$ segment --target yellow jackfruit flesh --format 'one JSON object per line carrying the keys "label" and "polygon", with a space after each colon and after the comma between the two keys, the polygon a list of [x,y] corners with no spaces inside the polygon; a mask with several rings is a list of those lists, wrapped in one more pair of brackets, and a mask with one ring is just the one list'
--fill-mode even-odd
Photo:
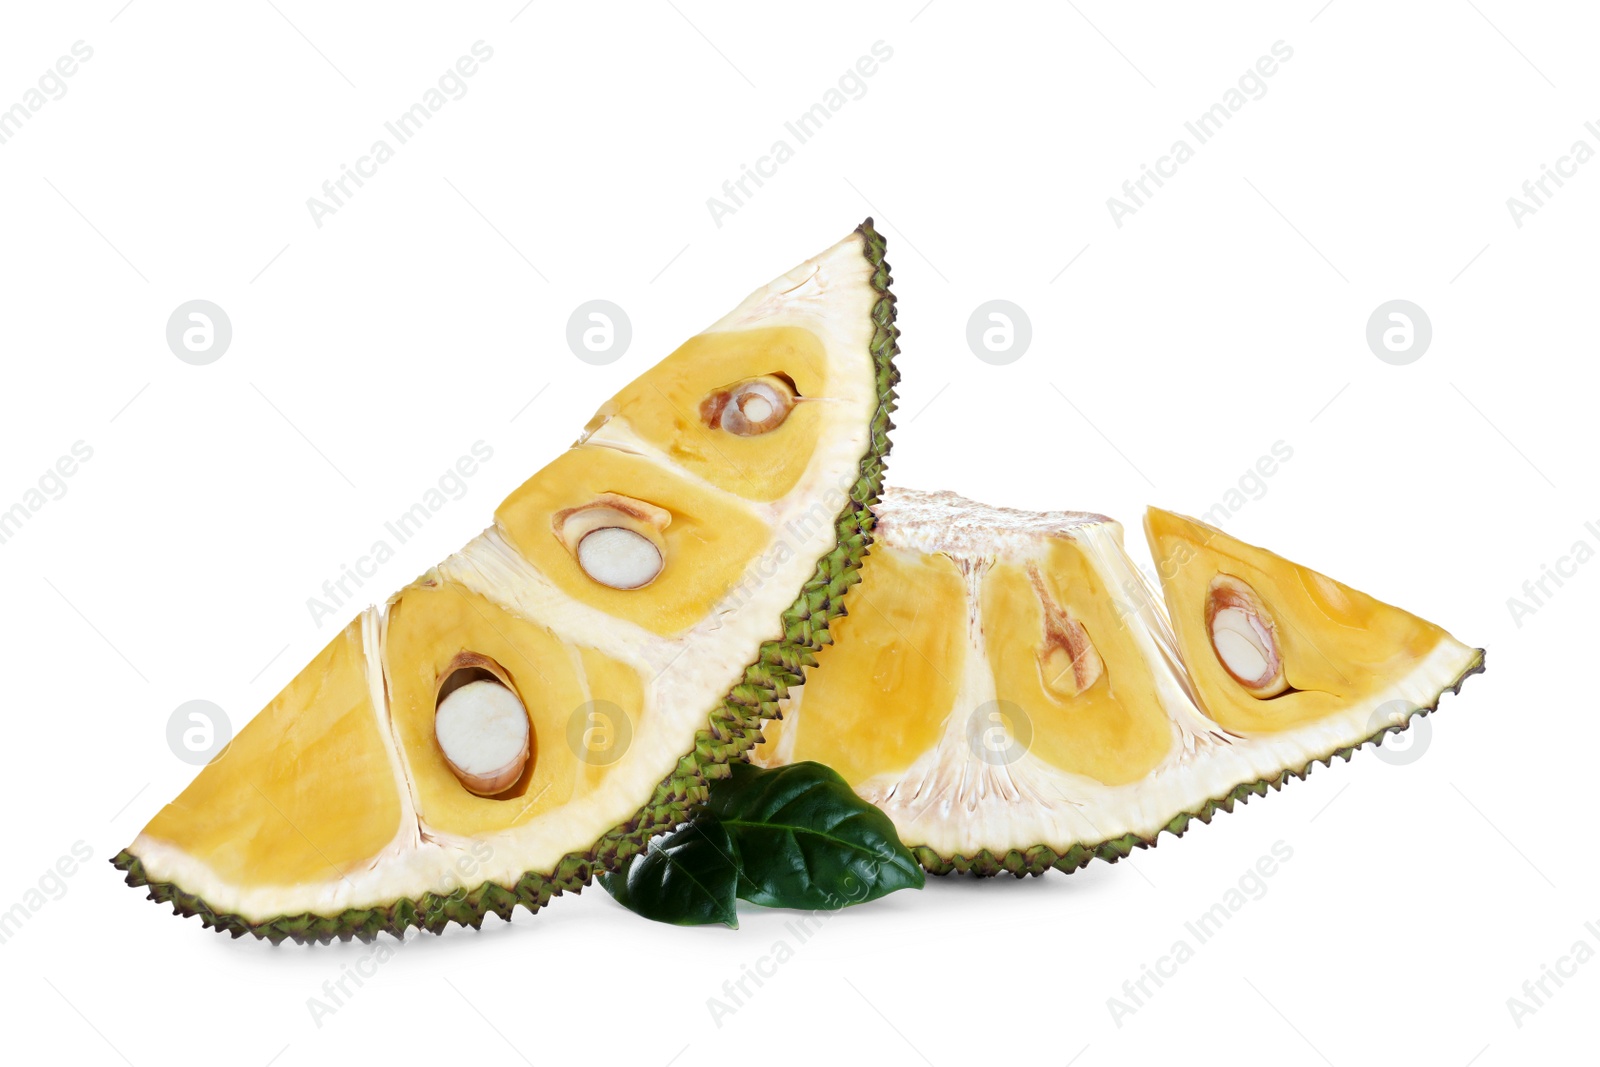
{"label": "yellow jackfruit flesh", "polygon": [[1483,654],[1422,619],[1200,523],[1152,508],[1146,525],[1165,606],[1123,548],[1121,525],[1102,516],[1071,512],[1029,513],[980,505],[951,494],[889,489],[877,508],[877,541],[863,568],[862,583],[807,687],[791,693],[749,758],[764,766],[814,759],[838,769],[861,796],[882,807],[928,870],[1023,874],[1077,868],[1096,856],[1113,860],[1293,777],[1404,726],[1482,667]]}
{"label": "yellow jackfruit flesh", "polygon": [[[826,641],[867,546],[888,443],[897,333],[883,239],[868,221],[843,241],[763,288],[608,401],[574,446],[510,494],[484,533],[391,598],[352,621],[113,862],[154,898],[237,936],[323,941],[481,922],[485,914],[537,908],[631,858],[652,834],[681,821],[728,761],[754,745],[759,725]],[[448,697],[460,711],[446,748],[437,713]]]}

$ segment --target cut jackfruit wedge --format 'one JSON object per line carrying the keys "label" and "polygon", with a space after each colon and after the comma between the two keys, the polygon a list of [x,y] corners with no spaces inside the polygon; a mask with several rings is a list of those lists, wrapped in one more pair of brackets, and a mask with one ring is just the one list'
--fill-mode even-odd
{"label": "cut jackfruit wedge", "polygon": [[749,758],[764,767],[811,759],[828,764],[893,819],[901,837],[930,871],[1025,874],[1077,869],[1096,857],[1113,861],[1285,781],[1405,726],[1482,668],[1483,654],[1426,621],[1200,523],[1152,508],[1147,529],[1170,616],[1124,549],[1120,524],[1102,516],[1072,512],[1031,513],[984,506],[951,494],[890,489],[877,507],[876,542],[862,569],[862,581],[808,685],[790,693]]}
{"label": "cut jackfruit wedge", "polygon": [[728,762],[754,745],[760,724],[827,641],[870,539],[892,411],[897,330],[883,239],[868,221],[839,244],[766,286],[609,401],[574,446],[510,495],[484,533],[399,593],[353,620],[113,861],[131,884],[233,936],[324,941],[480,923],[486,914],[533,910],[629,860],[651,835],[682,821]]}

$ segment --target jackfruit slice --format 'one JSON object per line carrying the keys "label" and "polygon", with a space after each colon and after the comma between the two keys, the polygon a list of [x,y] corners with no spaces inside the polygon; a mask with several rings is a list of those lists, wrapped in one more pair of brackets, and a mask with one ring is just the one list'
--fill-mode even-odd
{"label": "jackfruit slice", "polygon": [[826,642],[870,540],[893,410],[897,329],[884,241],[868,220],[844,241],[771,283],[608,401],[575,445],[506,498],[489,529],[396,595],[353,620],[112,862],[154,899],[236,936],[321,941],[481,923],[485,914],[537,908],[629,860],[653,834],[678,823],[758,736],[757,728]]}
{"label": "jackfruit slice", "polygon": [[811,759],[837,768],[862,797],[883,808],[924,866],[933,873],[1025,874],[1077,869],[1097,857],[1113,861],[1284,782],[1406,725],[1483,667],[1483,655],[1432,624],[1200,523],[1152,508],[1147,529],[1170,616],[1123,546],[1121,525],[1103,516],[1074,512],[1032,513],[981,505],[952,494],[889,489],[876,507],[876,541],[862,568],[862,581],[808,685],[789,694],[748,759],[765,767]]}

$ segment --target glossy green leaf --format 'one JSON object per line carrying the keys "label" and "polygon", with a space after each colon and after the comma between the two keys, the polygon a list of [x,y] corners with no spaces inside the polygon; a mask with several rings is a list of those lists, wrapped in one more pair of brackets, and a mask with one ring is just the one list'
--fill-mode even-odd
{"label": "glossy green leaf", "polygon": [[645,852],[636,857],[626,870],[604,875],[601,883],[620,904],[640,915],[658,922],[680,925],[722,924],[737,929],[736,890],[739,869],[735,848],[730,836],[715,818],[702,816],[652,841]]}
{"label": "glossy green leaf", "polygon": [[891,821],[883,812],[859,798],[840,775],[820,763],[802,762],[774,769],[762,769],[741,763],[731,764],[731,778],[712,783],[705,813],[716,818],[732,840],[739,862],[738,897],[763,906],[829,910],[873,900],[900,889],[923,887],[924,871],[899,839]]}

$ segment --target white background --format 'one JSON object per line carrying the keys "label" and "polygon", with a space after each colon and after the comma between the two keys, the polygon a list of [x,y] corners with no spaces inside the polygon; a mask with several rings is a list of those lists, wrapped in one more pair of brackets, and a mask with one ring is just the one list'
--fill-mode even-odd
{"label": "white background", "polygon": [[[1590,1063],[1600,961],[1585,965],[1518,1027],[1506,1002],[1600,923],[1593,830],[1597,562],[1519,620],[1506,603],[1581,540],[1600,548],[1594,468],[1594,258],[1600,162],[1588,164],[1519,229],[1505,202],[1600,119],[1595,15],[1579,6],[1467,2],[1187,5],[801,4],[630,3],[595,9],[513,0],[444,13],[429,6],[103,1],[7,9],[0,18],[0,108],[12,105],[79,39],[94,55],[0,150],[0,343],[6,370],[0,508],[11,506],[79,439],[94,456],[4,545],[7,696],[0,910],[12,906],[80,839],[94,854],[0,951],[7,1057],[93,1063],[549,1062],[620,1054],[647,1066],[754,1056],[765,1062],[1316,1063]],[[193,774],[165,744],[167,716],[184,700],[215,700],[241,725],[328,639],[305,605],[480,438],[495,456],[361,594],[379,599],[478,532],[501,497],[566,445],[604,397],[761,285],[871,216],[888,236],[905,336],[892,481],[1011,505],[1102,510],[1125,521],[1136,555],[1145,503],[1203,513],[1279,440],[1294,454],[1227,528],[1421,614],[1488,650],[1489,672],[1443,704],[1422,757],[1399,767],[1366,752],[1127,862],[1022,882],[945,879],[835,916],[719,1028],[706,1002],[773,949],[791,915],[748,909],[739,932],[654,926],[592,891],[516,921],[409,942],[318,1027],[306,1003],[373,950],[234,943],[144,902],[106,863]],[[319,229],[305,204],[480,39],[495,50],[466,88]],[[1105,205],[1281,39],[1294,56],[1143,208],[1116,227]],[[1106,1006],[1280,840],[1294,854],[1216,938],[1119,1026]],[[705,205],[880,40],[894,56],[720,228]],[[594,297],[624,306],[635,331],[626,357],[604,368],[578,361],[564,343],[567,315]],[[164,342],[168,314],[195,297],[221,304],[233,323],[232,347],[209,367],[180,363]],[[1013,300],[1032,318],[1032,347],[1006,367],[980,362],[964,340],[968,315],[991,298]],[[1389,366],[1366,347],[1367,316],[1395,297],[1424,307],[1435,338],[1417,363]]]}

